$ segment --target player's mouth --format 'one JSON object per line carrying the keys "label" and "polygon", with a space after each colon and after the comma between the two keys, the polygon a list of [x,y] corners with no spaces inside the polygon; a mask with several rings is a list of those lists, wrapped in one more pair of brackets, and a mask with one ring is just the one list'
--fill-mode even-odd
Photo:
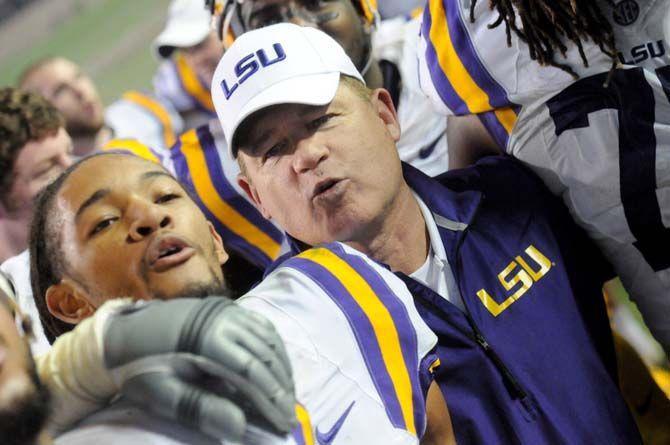
{"label": "player's mouth", "polygon": [[145,260],[149,267],[153,272],[160,273],[172,268],[180,265],[186,262],[195,255],[196,251],[191,245],[182,238],[174,235],[156,237],[150,244],[145,254]]}

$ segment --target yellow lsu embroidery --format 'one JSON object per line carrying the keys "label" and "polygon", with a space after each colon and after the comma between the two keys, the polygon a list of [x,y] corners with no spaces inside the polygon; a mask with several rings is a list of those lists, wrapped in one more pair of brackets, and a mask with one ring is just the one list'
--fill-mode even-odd
{"label": "yellow lsu embroidery", "polygon": [[[485,289],[478,290],[477,295],[482,303],[491,314],[496,317],[524,295],[530,289],[534,282],[538,281],[552,268],[552,262],[537,249],[532,244],[525,250],[525,254],[536,263],[539,269],[535,270],[520,256],[516,256],[514,260],[507,265],[497,276],[505,291],[509,292],[519,284],[522,284],[514,293],[501,303],[496,302]],[[520,267],[520,268],[515,274],[514,272]]]}

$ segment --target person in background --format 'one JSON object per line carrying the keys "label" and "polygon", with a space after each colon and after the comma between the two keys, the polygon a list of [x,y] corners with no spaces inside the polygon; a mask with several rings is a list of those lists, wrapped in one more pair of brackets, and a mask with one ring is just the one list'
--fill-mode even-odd
{"label": "person in background", "polygon": [[195,128],[206,123],[216,116],[210,93],[211,81],[217,64],[223,52],[223,48],[211,28],[211,14],[205,9],[203,0],[173,0],[169,6],[165,27],[153,42],[153,51],[161,63],[153,79],[154,90],[157,95],[170,103],[180,114],[184,122],[184,129]]}
{"label": "person in background", "polygon": [[39,93],[51,102],[64,116],[67,130],[73,139],[74,147],[74,155],[81,157],[89,154],[101,148],[112,138],[130,138],[137,139],[159,151],[166,150],[175,142],[177,137],[183,131],[183,123],[179,115],[168,102],[153,95],[135,91],[126,91],[121,98],[105,108],[93,80],[76,63],[62,57],[47,57],[34,62],[26,68],[20,76],[18,84],[19,88]]}
{"label": "person in background", "polygon": [[72,141],[65,128],[65,121],[57,109],[39,95],[21,91],[15,88],[2,88],[0,92],[0,188],[0,263],[19,253],[27,248],[29,227],[35,195],[72,163]]}

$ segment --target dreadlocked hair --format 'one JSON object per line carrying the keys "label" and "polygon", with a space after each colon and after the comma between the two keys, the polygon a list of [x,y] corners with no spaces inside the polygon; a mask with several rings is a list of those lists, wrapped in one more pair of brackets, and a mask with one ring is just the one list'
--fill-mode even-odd
{"label": "dreadlocked hair", "polygon": [[[617,53],[612,26],[594,0],[489,0],[490,10],[496,9],[499,14],[498,18],[487,27],[494,28],[504,22],[506,27],[507,45],[511,47],[511,31],[529,46],[530,58],[545,66],[552,66],[567,72],[575,79],[579,77],[568,64],[555,61],[555,53],[558,52],[565,57],[568,49],[563,40],[567,39],[576,45],[584,65],[588,68],[588,62],[583,47],[583,41],[590,40],[598,45],[601,51],[612,59],[612,70],[617,66]],[[472,0],[470,11],[470,21],[474,22],[474,10],[478,0]],[[517,25],[516,17],[520,18],[521,30]]]}

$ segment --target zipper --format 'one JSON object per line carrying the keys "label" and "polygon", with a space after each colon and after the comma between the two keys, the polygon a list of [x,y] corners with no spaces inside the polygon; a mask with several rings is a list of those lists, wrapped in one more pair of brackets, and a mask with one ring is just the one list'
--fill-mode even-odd
{"label": "zipper", "polygon": [[[468,306],[464,302],[465,314],[466,318],[472,330],[468,335],[478,344],[493,363],[502,376],[506,387],[513,399],[519,399],[527,411],[533,411],[530,405],[527,391],[523,387],[492,346],[486,339],[472,317]],[[461,276],[462,264],[460,254],[460,248],[473,222],[475,221],[482,203],[485,198],[482,192],[482,197],[476,208],[472,218],[467,226],[463,231],[457,243],[454,255],[457,261],[457,271]],[[464,294],[461,288],[461,281],[457,279],[458,287],[462,297]]]}

